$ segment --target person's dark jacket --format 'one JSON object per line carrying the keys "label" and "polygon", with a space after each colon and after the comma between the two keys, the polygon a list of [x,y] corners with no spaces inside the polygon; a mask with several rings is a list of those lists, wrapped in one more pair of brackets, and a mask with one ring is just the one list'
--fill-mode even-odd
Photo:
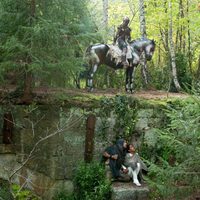
{"label": "person's dark jacket", "polygon": [[124,144],[124,140],[122,139],[118,139],[120,140],[117,140],[116,144],[109,147],[105,149],[105,153],[106,151],[108,154],[112,156],[113,155],[117,154],[118,156],[117,160],[111,159],[109,159],[109,164],[112,174],[114,178],[120,177],[120,172],[123,162],[124,164],[126,153],[126,149],[124,149],[123,144]]}

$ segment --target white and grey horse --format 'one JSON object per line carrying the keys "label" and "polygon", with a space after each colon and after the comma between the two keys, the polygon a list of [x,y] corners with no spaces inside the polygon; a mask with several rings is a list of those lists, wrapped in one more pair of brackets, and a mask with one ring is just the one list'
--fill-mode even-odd
{"label": "white and grey horse", "polygon": [[[93,91],[93,78],[94,74],[100,65],[104,64],[116,70],[119,69],[123,69],[123,65],[121,62],[117,64],[116,63],[109,52],[110,47],[108,46],[110,45],[102,44],[96,44],[88,47],[86,51],[86,54],[90,68],[88,74],[88,79],[87,84],[89,91]],[[130,91],[132,94],[133,90],[133,85],[134,71],[135,67],[139,64],[141,55],[144,51],[146,59],[149,61],[152,59],[153,54],[155,50],[155,44],[154,40],[152,40],[145,38],[141,39],[134,40],[129,43],[130,47],[131,45],[131,50],[132,58],[128,59],[129,65],[126,69],[126,81],[125,85],[126,91]]]}

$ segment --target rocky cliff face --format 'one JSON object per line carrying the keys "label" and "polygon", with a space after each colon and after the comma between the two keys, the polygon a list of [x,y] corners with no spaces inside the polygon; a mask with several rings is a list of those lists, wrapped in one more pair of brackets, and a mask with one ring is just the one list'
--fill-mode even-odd
{"label": "rocky cliff face", "polygon": [[[94,138],[91,138],[91,142],[95,145],[92,153],[93,159],[100,161],[101,155],[105,147],[111,144],[116,139],[117,121],[117,117],[111,106],[107,111],[107,115],[102,115],[101,106],[95,103],[95,106],[88,107],[73,105],[73,101],[69,104],[49,105],[32,105],[26,106],[18,105],[12,106],[11,111],[14,121],[13,138],[11,144],[3,144],[2,139],[0,142],[0,178],[9,179],[12,177],[13,181],[21,185],[23,184],[32,190],[44,199],[50,199],[55,192],[63,188],[71,193],[73,189],[72,179],[74,171],[80,162],[84,160],[85,150],[85,140],[87,132],[86,121],[89,113],[93,113],[96,117],[94,133]],[[161,104],[146,102],[142,104],[138,99],[137,102],[139,103],[129,106],[130,109],[135,109],[134,122],[134,128],[130,135],[131,141],[139,148],[142,141],[146,138],[150,145],[155,145],[156,139],[156,135],[155,128],[164,125],[166,117],[163,110],[164,106]],[[3,126],[3,113],[8,107],[2,104],[0,118],[2,128]],[[1,132],[0,139],[3,138],[3,132]],[[154,138],[152,141],[148,138]],[[123,121],[123,115],[121,120]]]}

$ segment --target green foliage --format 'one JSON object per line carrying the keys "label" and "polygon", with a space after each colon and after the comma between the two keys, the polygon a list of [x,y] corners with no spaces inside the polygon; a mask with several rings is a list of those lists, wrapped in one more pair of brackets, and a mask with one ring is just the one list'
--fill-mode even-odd
{"label": "green foliage", "polygon": [[40,199],[34,195],[30,190],[27,190],[22,188],[18,185],[14,184],[11,186],[13,188],[11,188],[13,195],[13,197],[11,193],[10,194],[10,186],[7,181],[0,180],[0,199],[7,200],[23,200],[27,199],[38,200]]}
{"label": "green foliage", "polygon": [[[116,127],[115,127],[118,134],[117,133],[117,138],[124,138],[129,139],[129,138],[133,133],[136,121],[135,120],[137,112],[136,113],[136,108],[130,106],[131,102],[130,103],[131,99],[126,96],[115,96],[114,103],[114,109],[117,117],[116,122]],[[119,131],[120,129],[121,131],[120,133]]]}
{"label": "green foliage", "polygon": [[178,79],[180,84],[183,89],[188,90],[186,89],[191,89],[192,79],[191,75],[188,69],[188,59],[186,55],[180,52],[179,51],[176,55],[176,59],[177,71]]}
{"label": "green foliage", "polygon": [[[92,44],[101,42],[103,38],[107,38],[109,44],[112,40],[118,26],[121,22],[125,12],[131,19],[130,26],[132,30],[132,39],[140,38],[140,31],[138,23],[138,2],[132,0],[126,1],[120,0],[110,1],[108,8],[108,26],[105,28],[102,24],[103,20],[102,9],[102,1],[98,0],[89,1],[85,0],[76,1],[72,0],[39,0],[35,1],[35,10],[30,6],[34,1],[20,0],[2,0],[0,3],[0,80],[1,84],[5,80],[9,82],[9,74],[13,73],[18,84],[22,83],[25,71],[31,71],[36,79],[35,86],[44,86],[74,87],[74,82],[77,78],[77,74],[84,70],[82,66],[85,49],[92,43]],[[198,28],[200,25],[199,14],[197,9],[198,1],[191,1],[188,6],[186,1],[173,0],[172,4],[173,34],[173,40],[175,45],[178,76],[181,86],[185,89],[186,85],[190,90],[193,74],[197,69],[198,65],[199,49],[199,39]],[[153,62],[148,62],[148,68],[151,75],[151,86],[160,89],[168,89],[171,74],[169,50],[168,32],[169,16],[168,2],[150,0],[145,3],[145,9],[147,33],[148,38],[155,39],[157,45],[155,53],[153,57]],[[124,75],[123,71],[114,72],[106,67],[98,70],[98,75],[95,79],[97,86],[103,88],[111,87],[120,88],[124,85]],[[138,68],[135,81],[137,88],[143,87],[140,68]],[[190,62],[193,66],[188,66]],[[123,7],[123,12],[120,11]]]}
{"label": "green foliage", "polygon": [[133,133],[136,121],[135,120],[137,112],[136,111],[136,104],[133,99],[125,95],[117,95],[113,98],[106,98],[108,97],[101,98],[100,102],[100,106],[101,108],[99,112],[100,118],[101,118],[101,122],[100,133],[103,139],[105,139],[108,133],[108,129],[110,125],[110,122],[106,119],[108,119],[109,115],[113,114],[116,118],[115,125],[113,128],[115,133],[116,133],[116,139],[121,138],[129,139],[129,138]]}
{"label": "green foliage", "polygon": [[21,188],[19,185],[14,184],[13,186],[12,184],[12,190],[14,194],[16,200],[22,200],[26,199],[39,200],[39,198],[32,194],[32,192],[30,190],[22,189]]}
{"label": "green foliage", "polygon": [[49,0],[29,1],[23,0],[19,1],[13,0],[1,0],[0,7],[1,12],[0,17],[0,62],[0,67],[2,78],[6,74],[8,70],[14,70],[19,69],[22,73],[27,69],[24,67],[28,65],[28,71],[31,71],[36,74],[38,79],[42,79],[48,77],[45,81],[49,79],[56,72],[59,77],[60,75],[64,84],[67,75],[69,81],[73,79],[73,73],[80,71],[83,61],[82,59],[85,49],[91,41],[95,41],[98,37],[96,33],[94,25],[90,20],[87,10],[86,2],[83,0],[78,1],[66,0],[57,1],[55,0]]}
{"label": "green foliage", "polygon": [[53,197],[53,200],[75,200],[76,196],[75,198],[74,194],[69,194],[65,191],[64,190],[59,192]]}
{"label": "green foliage", "polygon": [[[175,62],[176,60],[177,77],[180,84],[181,88],[187,92],[191,91],[192,87],[192,76],[190,70],[189,72],[188,60],[188,56],[181,52],[177,52]],[[175,91],[176,93],[175,85],[174,87],[174,83],[172,80],[170,87],[170,91]],[[170,63],[169,65],[171,66]]]}
{"label": "green foliage", "polygon": [[[197,95],[190,100],[170,105],[166,113],[168,117],[169,123],[167,127],[161,130],[157,130],[156,145],[152,148],[151,146],[145,145],[144,151],[145,157],[148,161],[150,166],[149,171],[149,184],[154,190],[153,194],[158,197],[159,196],[164,199],[169,198],[181,199],[194,192],[198,190],[200,182],[199,172],[199,167],[200,163],[199,159],[200,153],[199,142],[200,134],[199,114],[200,110],[200,100]],[[151,159],[153,155],[154,159]]]}
{"label": "green foliage", "polygon": [[76,199],[89,200],[105,200],[110,199],[110,195],[111,189],[110,182],[106,179],[104,166],[102,166],[98,163],[92,163],[88,164],[82,163],[78,168],[75,173],[74,183],[75,185],[75,189]]}
{"label": "green foliage", "polygon": [[9,190],[9,186],[8,182],[4,181],[0,179],[0,199],[13,200],[13,198]]}
{"label": "green foliage", "polygon": [[102,139],[106,139],[107,133],[108,133],[108,129],[110,126],[110,122],[108,120],[109,115],[110,115],[112,104],[112,99],[107,97],[105,97],[100,99],[100,105],[101,109],[100,109],[98,114],[99,114],[101,120],[100,129],[99,127],[100,131],[100,136]]}

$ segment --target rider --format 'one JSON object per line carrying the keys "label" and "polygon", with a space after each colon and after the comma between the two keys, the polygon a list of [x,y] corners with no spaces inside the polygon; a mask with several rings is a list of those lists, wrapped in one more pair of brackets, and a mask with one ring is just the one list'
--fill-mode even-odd
{"label": "rider", "polygon": [[123,22],[122,24],[118,26],[118,28],[115,38],[114,36],[114,41],[115,45],[117,42],[119,47],[122,51],[122,64],[124,65],[125,69],[129,64],[126,59],[127,49],[127,42],[129,42],[131,38],[131,30],[129,26],[128,25],[130,21],[131,20],[127,17],[125,17],[123,18]]}

